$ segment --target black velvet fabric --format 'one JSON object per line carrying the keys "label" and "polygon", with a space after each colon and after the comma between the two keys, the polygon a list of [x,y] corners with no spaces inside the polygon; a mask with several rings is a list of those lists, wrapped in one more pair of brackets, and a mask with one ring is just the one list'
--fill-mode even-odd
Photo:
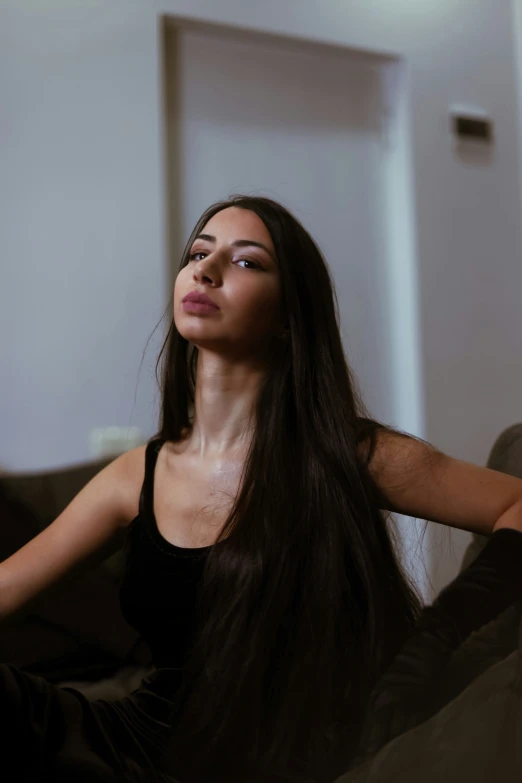
{"label": "black velvet fabric", "polygon": [[172,689],[167,670],[146,680],[135,693],[118,701],[89,701],[75,689],[62,688],[8,665],[0,665],[0,716],[2,759],[2,781],[18,783],[114,783],[121,781],[176,783],[175,777],[160,771],[168,734],[171,703],[164,695]]}

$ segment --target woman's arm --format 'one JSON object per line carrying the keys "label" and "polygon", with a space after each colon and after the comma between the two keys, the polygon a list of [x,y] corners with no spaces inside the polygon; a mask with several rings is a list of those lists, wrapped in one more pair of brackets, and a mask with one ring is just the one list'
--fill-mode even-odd
{"label": "woman's arm", "polygon": [[34,598],[78,567],[116,544],[126,526],[137,513],[139,493],[136,468],[144,461],[142,445],[120,456],[99,472],[76,496],[56,520],[19,550],[0,564],[0,619],[7,619],[22,609]]}
{"label": "woman's arm", "polygon": [[370,462],[369,469],[376,483],[388,501],[386,510],[447,525],[487,536],[499,528],[509,527],[522,530],[522,480],[507,474],[450,457],[424,442],[403,436],[379,431],[373,456]]}

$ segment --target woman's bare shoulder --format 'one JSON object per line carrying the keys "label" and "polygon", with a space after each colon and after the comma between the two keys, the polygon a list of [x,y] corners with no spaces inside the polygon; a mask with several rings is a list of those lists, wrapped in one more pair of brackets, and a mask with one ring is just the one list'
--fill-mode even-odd
{"label": "woman's bare shoulder", "polygon": [[[122,462],[122,471],[126,487],[127,507],[126,517],[129,523],[137,516],[139,509],[139,502],[145,476],[145,467],[147,442],[124,453],[120,458]],[[174,455],[178,457],[183,450],[186,442],[183,437],[179,442],[165,441],[158,453],[157,462],[163,473]]]}
{"label": "woman's bare shoulder", "polygon": [[129,524],[137,516],[139,509],[139,501],[145,475],[145,456],[147,444],[143,444],[122,454],[120,458],[122,467],[122,474],[125,485],[126,509],[125,517]]}

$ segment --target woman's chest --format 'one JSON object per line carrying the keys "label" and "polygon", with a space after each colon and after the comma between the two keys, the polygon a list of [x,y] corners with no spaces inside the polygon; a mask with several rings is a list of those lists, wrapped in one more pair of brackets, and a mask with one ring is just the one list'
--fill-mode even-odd
{"label": "woman's chest", "polygon": [[162,462],[158,461],[154,484],[153,507],[157,528],[166,540],[180,547],[203,547],[214,543],[227,519],[236,498],[239,487],[242,465],[238,460],[226,459],[201,461],[175,454],[167,456]]}

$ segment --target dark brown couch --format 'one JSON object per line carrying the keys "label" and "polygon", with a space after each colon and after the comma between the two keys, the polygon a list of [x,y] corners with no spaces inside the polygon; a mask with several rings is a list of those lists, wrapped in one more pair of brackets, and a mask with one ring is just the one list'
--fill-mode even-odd
{"label": "dark brown couch", "polygon": [[[150,653],[146,645],[122,617],[119,606],[119,585],[123,560],[123,550],[102,562],[90,566],[39,598],[21,618],[0,628],[0,661],[13,664],[24,670],[44,677],[52,682],[72,684],[90,697],[116,698],[132,690],[151,668]],[[111,460],[107,459],[38,473],[11,474],[0,471],[0,561],[7,558],[56,518],[89,480]]]}

